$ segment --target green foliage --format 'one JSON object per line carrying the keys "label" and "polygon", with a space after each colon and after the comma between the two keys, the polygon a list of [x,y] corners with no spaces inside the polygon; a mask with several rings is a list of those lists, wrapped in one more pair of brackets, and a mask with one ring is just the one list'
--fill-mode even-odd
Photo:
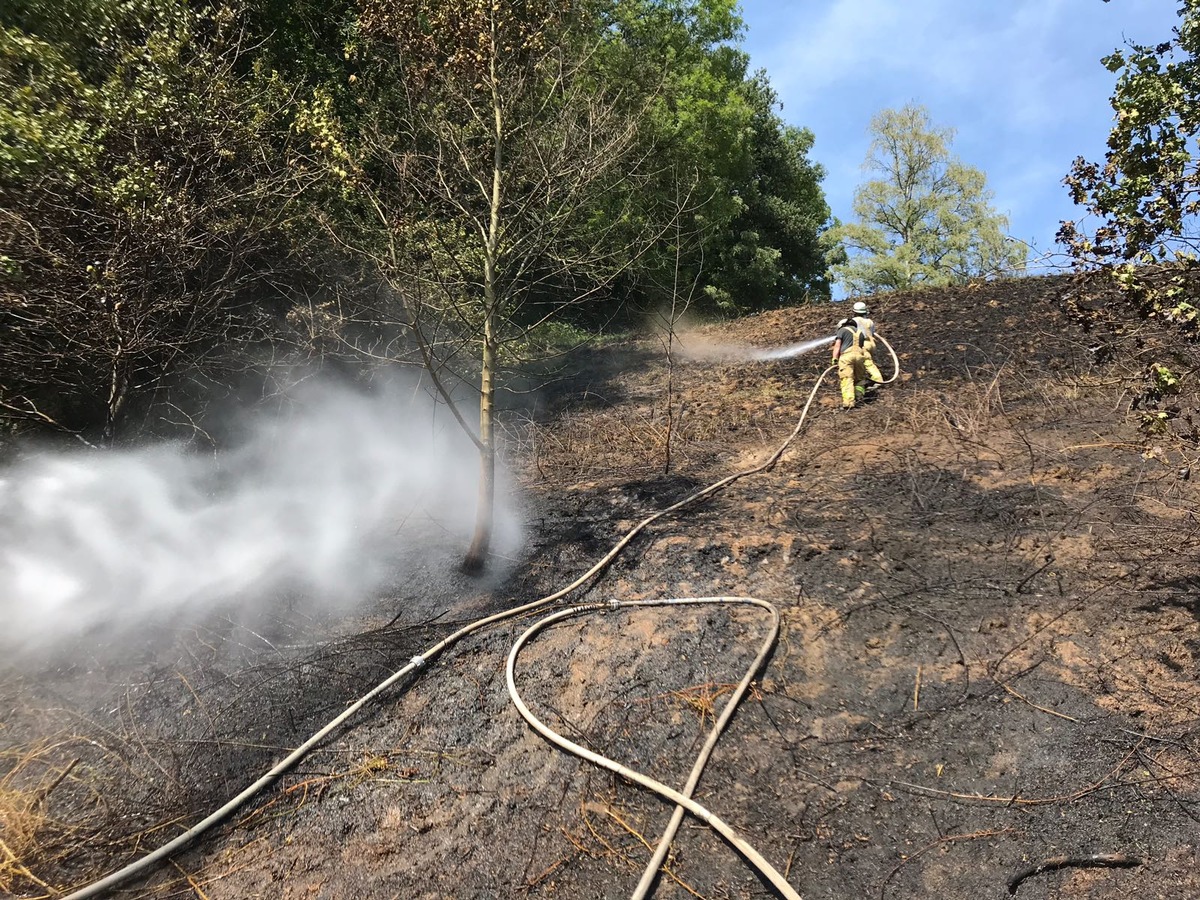
{"label": "green foliage", "polygon": [[873,117],[870,129],[872,141],[864,169],[878,175],[857,188],[853,206],[857,221],[835,227],[829,235],[845,258],[831,267],[835,277],[851,294],[924,285],[945,285],[964,282],[972,278],[1011,274],[1024,268],[1025,249],[1005,234],[1008,220],[993,209],[984,173],[961,162],[950,154],[954,130],[933,125],[925,108],[910,104],[899,110],[884,110]]}
{"label": "green foliage", "polygon": [[[0,177],[9,182],[35,177],[39,172],[62,168],[73,174],[91,165],[96,146],[88,140],[89,122],[79,113],[93,103],[93,91],[54,46],[33,35],[28,35],[0,24],[0,82],[8,91],[8,102],[0,107]],[[24,83],[18,83],[18,72],[26,72]]]}
{"label": "green foliage", "polygon": [[351,0],[255,0],[246,4],[243,16],[248,32],[259,45],[253,59],[265,69],[277,72],[289,83],[336,92],[345,112],[348,108],[345,88],[353,69],[349,59],[350,52],[357,38],[357,4]]}
{"label": "green foliage", "polygon": [[655,305],[665,296],[691,295],[696,310],[734,314],[828,296],[824,261],[819,245],[830,216],[820,184],[825,171],[808,157],[814,139],[809,132],[786,126],[777,114],[778,101],[764,73],[748,74],[748,56],[738,46],[744,26],[734,0],[623,0],[605,6],[601,21],[611,39],[606,46],[605,68],[648,99],[649,111],[642,134],[648,153],[661,163],[661,173],[642,201],[642,215],[662,219],[680,215],[678,231],[640,262],[638,288]]}
{"label": "green foliage", "polygon": [[[386,218],[403,217],[406,225],[375,234],[375,257],[405,251],[409,271],[452,273],[478,284],[485,259],[468,245],[483,232],[491,159],[490,73],[487,69],[488,29],[494,27],[505,49],[497,74],[510,84],[523,84],[530,101],[503,97],[505,121],[521,123],[505,137],[505,205],[520,215],[519,233],[535,223],[558,244],[528,257],[525,238],[502,244],[503,253],[521,264],[499,272],[501,287],[514,271],[526,282],[506,282],[523,299],[511,309],[516,324],[537,322],[550,310],[581,322],[611,321],[616,299],[642,310],[672,296],[689,295],[699,310],[735,313],[828,296],[822,238],[830,216],[820,184],[825,172],[810,159],[812,133],[783,125],[777,100],[764,74],[747,75],[747,56],[736,46],[743,28],[735,0],[597,0],[589,5],[553,2],[507,7],[501,17],[485,27],[488,4],[422,0],[416,3],[368,2],[352,53],[361,122],[345,116],[335,103],[299,115],[318,149],[362,143],[353,166],[325,154],[326,165],[372,184],[394,176],[399,164],[411,175],[379,206]],[[637,139],[620,170],[592,189],[588,207],[563,202],[561,186],[542,190],[536,203],[526,193],[541,176],[524,174],[519,160],[532,133],[548,147],[563,145],[582,123],[565,114],[571,104],[578,110],[604,108],[605,129],[627,129]],[[550,25],[569,67],[537,70]],[[624,247],[624,258],[596,266],[596,247]],[[558,183],[569,184],[578,161],[562,159]],[[365,206],[353,229],[369,242]],[[592,259],[587,267],[562,265],[570,257]],[[563,71],[570,76],[570,87],[550,85]],[[337,139],[320,124],[337,120]],[[452,157],[433,149],[434,144],[453,147]],[[563,296],[583,298],[563,308]],[[651,246],[643,246],[647,234],[659,235]]]}
{"label": "green foliage", "polygon": [[[0,5],[0,326],[6,334],[0,372],[0,426],[39,424],[105,443],[152,419],[150,405],[173,405],[254,369],[253,356],[294,359],[294,354],[360,353],[360,360],[394,359],[418,324],[431,327],[428,352],[446,362],[487,330],[486,347],[501,362],[558,349],[576,324],[619,321],[619,308],[638,310],[690,297],[696,311],[732,314],[828,295],[823,248],[829,218],[810,132],[785,125],[766,75],[748,73],[737,0],[541,0],[499,5],[485,0],[11,0]],[[388,290],[373,290],[378,273],[387,271]]]}
{"label": "green foliage", "polygon": [[1153,363],[1150,368],[1152,384],[1152,390],[1156,396],[1160,398],[1166,395],[1179,393],[1180,378],[1168,368],[1160,363]]}
{"label": "green foliage", "polygon": [[1177,333],[1194,340],[1200,335],[1200,312],[1195,303],[1199,268],[1185,258],[1164,264],[1123,262],[1101,264],[1099,271],[1106,274],[1119,289],[1130,307],[1141,317],[1158,320],[1175,329]]}
{"label": "green foliage", "polygon": [[553,359],[581,348],[600,348],[627,339],[629,335],[623,332],[600,332],[584,328],[562,319],[552,319],[540,323],[524,332],[511,349],[513,359],[542,360]]}
{"label": "green foliage", "polygon": [[[1196,268],[1200,243],[1200,105],[1200,0],[1184,0],[1178,7],[1179,22],[1172,39],[1152,46],[1131,43],[1101,60],[1118,77],[1110,103],[1116,115],[1103,164],[1077,158],[1065,180],[1074,201],[1102,223],[1089,235],[1073,221],[1064,222],[1058,235],[1079,265],[1109,270],[1140,314],[1159,317],[1194,338],[1198,333],[1196,308],[1186,287],[1186,270]],[[1164,264],[1178,268],[1174,277],[1144,276],[1142,269]]]}
{"label": "green foliage", "polygon": [[1171,432],[1171,422],[1181,416],[1181,409],[1177,402],[1182,389],[1182,377],[1160,362],[1153,362],[1146,368],[1146,376],[1142,392],[1136,398],[1134,406],[1142,408],[1140,427],[1143,433],[1149,436],[1161,436]]}
{"label": "green foliage", "polygon": [[829,288],[825,278],[825,263],[822,237],[831,215],[820,186],[825,171],[807,158],[815,139],[810,131],[784,125],[775,112],[778,101],[763,72],[744,82],[741,90],[752,108],[744,175],[732,180],[733,193],[740,202],[728,222],[726,235],[709,240],[715,263],[709,276],[712,294],[721,298],[720,306],[727,311],[752,310],[792,304],[809,299],[828,299]]}
{"label": "green foliage", "polygon": [[[1200,160],[1196,138],[1200,122],[1200,3],[1189,2],[1179,5],[1180,23],[1173,40],[1151,47],[1134,44],[1103,59],[1105,66],[1119,76],[1111,101],[1116,116],[1103,166],[1078,158],[1066,180],[1075,201],[1103,223],[1090,236],[1071,222],[1064,222],[1059,236],[1079,263],[1108,272],[1134,311],[1144,318],[1155,319],[1194,340],[1200,332],[1196,307],[1197,215],[1200,210]],[[1193,442],[1198,439],[1179,374],[1157,361],[1146,369],[1146,387],[1136,402],[1147,409],[1142,414],[1142,430],[1148,435],[1173,434]]]}
{"label": "green foliage", "polygon": [[175,377],[217,365],[245,366],[226,352],[262,335],[268,316],[253,287],[268,280],[304,231],[295,198],[302,194],[303,177],[289,166],[291,89],[278,78],[254,66],[241,46],[242,25],[237,8],[221,5],[196,12],[173,0],[45,0],[6,8],[0,18],[0,244],[6,251],[0,271],[0,321],[6,329],[6,351],[0,387],[0,415],[50,424],[106,442],[115,438],[120,425],[150,397],[167,398]]}
{"label": "green foliage", "polygon": [[1200,1],[1187,0],[1179,5],[1180,22],[1173,39],[1153,46],[1132,44],[1105,57],[1102,64],[1119,77],[1110,103],[1116,116],[1103,166],[1077,158],[1066,181],[1076,202],[1102,218],[1104,223],[1091,238],[1078,232],[1072,223],[1064,223],[1064,238],[1081,258],[1118,259],[1143,262],[1168,260],[1180,253],[1192,259],[1197,248],[1196,216],[1200,209],[1196,138],[1200,117]]}

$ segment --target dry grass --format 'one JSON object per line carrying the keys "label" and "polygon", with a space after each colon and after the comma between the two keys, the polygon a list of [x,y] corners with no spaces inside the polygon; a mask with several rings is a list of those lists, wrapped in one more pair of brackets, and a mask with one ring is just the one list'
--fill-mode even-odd
{"label": "dry grass", "polygon": [[79,759],[63,760],[64,742],[44,741],[33,747],[0,752],[0,767],[5,772],[0,779],[0,893],[11,894],[36,888],[45,891],[53,890],[32,871],[40,868],[61,844],[66,829],[46,812],[47,799],[72,773]]}
{"label": "dry grass", "polygon": [[905,412],[908,426],[917,434],[948,427],[960,437],[970,440],[979,440],[991,427],[993,420],[1005,411],[999,382],[1004,371],[1003,365],[989,381],[965,381],[950,394],[942,393],[932,395],[923,403],[907,405]]}
{"label": "dry grass", "polygon": [[33,742],[15,741],[0,750],[0,896],[19,896],[31,900],[60,896],[61,878],[86,874],[91,854],[104,854],[123,844],[136,845],[154,831],[175,826],[176,822],[164,822],[136,835],[122,836],[119,829],[127,823],[130,806],[142,803],[132,786],[138,774],[121,755],[82,733],[60,732]]}
{"label": "dry grass", "polygon": [[778,431],[793,422],[799,406],[793,403],[778,409],[775,387],[750,385],[743,391],[723,396],[714,391],[683,392],[673,403],[669,417],[664,400],[656,405],[624,407],[564,414],[548,426],[525,420],[509,430],[508,443],[515,456],[527,462],[527,469],[545,480],[580,480],[616,474],[626,477],[662,472],[669,458],[672,471],[700,467],[711,461],[714,447],[726,445],[731,439],[745,440],[748,436],[766,443],[776,440]]}
{"label": "dry grass", "polygon": [[[588,478],[615,472],[656,471],[663,466],[668,430],[667,418],[653,410],[617,410],[565,415],[551,427],[529,426],[521,449],[534,461],[534,467],[543,478]],[[677,423],[671,438],[673,456],[695,439]]]}

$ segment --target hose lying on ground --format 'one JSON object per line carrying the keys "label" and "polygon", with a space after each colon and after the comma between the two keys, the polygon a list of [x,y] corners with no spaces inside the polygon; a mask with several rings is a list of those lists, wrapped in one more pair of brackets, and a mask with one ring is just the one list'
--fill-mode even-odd
{"label": "hose lying on ground", "polygon": [[[268,787],[289,770],[322,741],[377,696],[410,674],[420,669],[465,637],[488,626],[524,615],[545,607],[563,598],[588,583],[606,569],[634,538],[654,522],[717,493],[737,481],[771,469],[800,432],[820,386],[835,367],[831,365],[818,376],[800,416],[791,433],[763,463],[728,476],[643,519],[632,528],[593,566],[565,587],[540,599],[469,623],[417,656],[361,697],[276,764],[257,780],[195,825],[160,847],[120,869],[65,896],[61,900],[84,900],[95,897],[141,873],[182,849],[214,826],[221,823],[243,805]],[[890,344],[879,337],[891,352],[895,368],[893,376],[884,383],[894,381],[899,373],[898,359]]]}
{"label": "hose lying on ground", "polygon": [[[685,812],[689,812],[717,831],[788,899],[800,900],[799,896],[786,881],[761,855],[722,820],[690,798],[717,741],[773,647],[779,632],[780,614],[774,605],[760,599],[747,597],[697,597],[641,601],[610,601],[605,604],[589,604],[553,613],[539,620],[520,636],[511,649],[506,669],[509,694],[517,709],[533,728],[553,743],[569,752],[638,784],[676,803],[675,810],[631,899],[641,900],[649,895]],[[771,625],[758,653],[725,705],[697,756],[685,787],[678,792],[659,782],[578,745],[549,728],[530,711],[518,693],[515,678],[515,666],[519,652],[529,639],[554,622],[582,614],[640,607],[712,604],[738,604],[758,606],[771,614]]]}

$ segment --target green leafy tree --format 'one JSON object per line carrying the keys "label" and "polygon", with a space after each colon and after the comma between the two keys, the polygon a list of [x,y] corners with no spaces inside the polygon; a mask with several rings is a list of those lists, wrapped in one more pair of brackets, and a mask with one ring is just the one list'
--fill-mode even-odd
{"label": "green leafy tree", "polygon": [[815,139],[811,131],[783,124],[775,110],[779,102],[764,73],[758,72],[740,86],[752,112],[749,127],[749,139],[736,177],[730,179],[736,205],[723,234],[710,237],[714,257],[708,277],[709,291],[726,310],[750,310],[789,305],[809,299],[829,298],[823,235],[829,226],[830,212],[820,185],[824,177],[824,168],[808,159]]}
{"label": "green leafy tree", "polygon": [[[1132,44],[1105,57],[1102,62],[1118,78],[1110,103],[1116,115],[1103,164],[1077,158],[1065,180],[1074,201],[1101,223],[1090,235],[1073,221],[1063,222],[1058,236],[1079,264],[1111,271],[1141,314],[1160,316],[1190,335],[1200,334],[1200,317],[1189,270],[1196,268],[1200,243],[1200,1],[1187,0],[1178,7],[1180,22],[1170,40],[1151,46]],[[1150,266],[1171,263],[1172,272],[1149,272]]]}
{"label": "green leafy tree", "polygon": [[884,110],[873,117],[870,127],[872,140],[863,170],[876,175],[857,188],[852,206],[858,221],[837,226],[830,234],[844,258],[831,266],[835,277],[851,293],[901,289],[919,285],[947,285],[975,278],[1010,274],[1024,269],[1025,247],[1006,235],[1007,218],[993,210],[985,174],[953,157],[950,150],[954,135],[953,129],[934,126],[925,107],[910,104],[898,110]]}
{"label": "green leafy tree", "polygon": [[[1073,199],[1098,225],[1090,232],[1075,221],[1063,222],[1058,235],[1083,273],[1082,289],[1067,298],[1068,309],[1085,330],[1100,327],[1119,333],[1130,330],[1129,316],[1153,320],[1165,328],[1146,328],[1139,322],[1142,369],[1141,383],[1133,385],[1131,409],[1140,410],[1142,431],[1159,442],[1170,436],[1194,447],[1200,442],[1200,410],[1192,365],[1178,339],[1200,340],[1200,263],[1200,44],[1200,1],[1186,0],[1178,4],[1179,21],[1170,39],[1154,45],[1127,44],[1101,61],[1117,77],[1110,104],[1115,114],[1103,163],[1077,158],[1064,181]],[[1097,284],[1106,295],[1113,285],[1126,303],[1082,304],[1078,300]]]}
{"label": "green leafy tree", "polygon": [[614,39],[605,45],[605,69],[649,99],[642,139],[664,165],[660,176],[641,197],[647,216],[659,215],[684,192],[692,199],[683,231],[688,245],[680,258],[675,247],[647,255],[634,270],[641,278],[635,289],[651,293],[651,303],[659,299],[654,286],[682,281],[697,284],[695,310],[732,314],[828,295],[825,260],[817,247],[830,216],[820,184],[825,171],[809,159],[812,134],[784,124],[777,113],[778,101],[763,73],[748,73],[748,57],[739,46],[744,28],[735,0],[622,0],[602,5],[601,22]]}

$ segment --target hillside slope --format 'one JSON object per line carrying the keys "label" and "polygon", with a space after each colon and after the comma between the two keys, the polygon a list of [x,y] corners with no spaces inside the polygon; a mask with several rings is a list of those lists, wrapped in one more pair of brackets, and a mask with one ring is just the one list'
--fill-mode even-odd
{"label": "hillside slope", "polygon": [[[805,898],[1006,898],[1010,877],[1055,856],[1071,860],[1016,884],[1018,897],[1179,898],[1200,896],[1200,681],[1200,526],[1187,446],[1147,443],[1128,411],[1144,334],[1112,338],[1105,354],[1065,316],[1066,279],[1032,279],[877,298],[872,313],[900,356],[901,376],[861,409],[842,414],[829,376],[802,431],[775,466],[648,528],[577,601],[741,594],[773,601],[782,613],[782,636],[762,676],[718,746],[695,796],[743,834]],[[387,898],[624,897],[631,893],[671,807],[619,778],[557,751],[525,725],[505,693],[505,658],[529,620],[498,626],[468,640],[361,716],[249,811],[124,896]],[[760,462],[791,433],[828,350],[774,363],[666,363],[658,343],[615,346],[546,393],[541,418],[514,434],[514,463],[529,505],[529,555],[508,584],[443,611],[455,621],[545,595],[584,571],[637,521],[717,479]],[[539,635],[520,655],[517,676],[529,705],[568,737],[678,786],[715,715],[755,653],[766,623],[759,610],[651,608],[568,620]],[[737,854],[700,823],[686,819],[655,897],[774,897]],[[358,682],[395,667],[452,626],[424,608],[405,612],[386,597],[366,627],[388,626],[323,656],[370,655]],[[282,744],[278,719],[304,720],[313,696],[335,711],[349,664],[306,695],[300,674],[286,691],[256,668],[235,711]],[[785,309],[682,338],[769,348],[829,334],[836,307]],[[252,779],[266,754],[220,757],[218,795]],[[195,710],[217,705],[217,686],[188,695]],[[1119,854],[1124,867],[1083,866],[1096,854]],[[88,864],[111,869],[128,845]],[[236,744],[233,718],[213,743]],[[189,758],[198,797],[205,763]]]}

